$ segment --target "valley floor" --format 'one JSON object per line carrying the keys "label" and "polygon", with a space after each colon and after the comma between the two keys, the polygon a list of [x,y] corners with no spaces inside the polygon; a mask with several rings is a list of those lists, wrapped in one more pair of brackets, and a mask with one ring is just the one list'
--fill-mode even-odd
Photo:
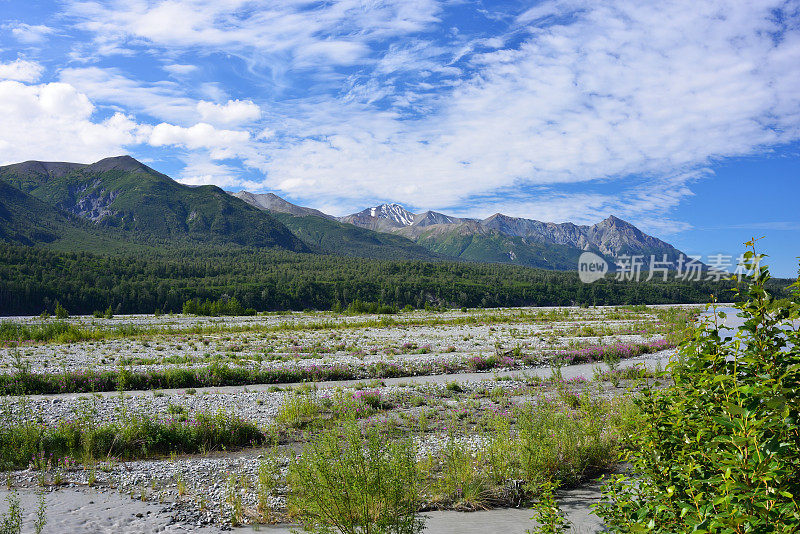
{"label": "valley floor", "polygon": [[[315,436],[350,416],[363,426],[380,428],[392,435],[413,436],[417,458],[426,474],[421,503],[429,515],[426,532],[514,532],[533,527],[524,493],[512,491],[517,473],[486,458],[486,451],[509,445],[498,441],[498,428],[509,424],[508,440],[518,439],[524,417],[566,418],[555,431],[564,439],[577,432],[584,432],[554,468],[569,488],[557,494],[580,532],[596,532],[600,520],[588,517],[586,502],[597,497],[597,484],[589,481],[615,466],[625,427],[633,422],[627,398],[638,389],[663,385],[655,373],[668,365],[681,329],[699,312],[699,307],[667,306],[627,308],[500,309],[401,314],[397,316],[347,316],[313,313],[247,318],[146,317],[70,318],[85,340],[26,342],[0,349],[0,372],[7,376],[6,385],[56,383],[62,392],[51,395],[28,389],[2,398],[2,416],[5,429],[30,437],[34,428],[40,455],[24,462],[8,448],[31,445],[22,438],[4,435],[0,455],[10,468],[6,485],[22,492],[25,514],[30,517],[35,507],[33,493],[45,491],[51,525],[74,532],[211,532],[241,524],[285,524],[293,520],[287,509],[287,469]],[[99,388],[87,394],[73,376],[87,372],[127,377],[192,368],[198,377],[214,366],[246,371],[253,382],[264,375],[285,383],[255,383],[142,390]],[[263,437],[257,442],[205,441],[199,450],[187,450],[186,428],[197,428],[210,413],[219,418],[214,424],[254,425]],[[455,455],[474,468],[480,488],[471,494],[457,483],[446,483],[442,459]],[[131,440],[122,448],[120,435],[152,428],[143,422],[159,423],[162,435],[177,436],[174,453]],[[345,380],[290,382],[298,368],[308,374],[319,368],[346,369]],[[84,436],[97,440],[111,432],[117,434],[104,454]],[[71,448],[55,439],[82,433],[83,445]],[[36,327],[42,320],[16,317],[12,321]],[[563,443],[544,441],[541,449],[560,449]],[[264,473],[270,468],[276,475],[267,482]],[[453,514],[491,508],[466,516]]]}

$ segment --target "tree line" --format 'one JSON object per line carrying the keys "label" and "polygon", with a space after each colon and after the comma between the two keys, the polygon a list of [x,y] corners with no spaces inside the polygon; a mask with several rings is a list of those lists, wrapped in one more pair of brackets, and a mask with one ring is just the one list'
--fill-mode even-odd
{"label": "tree line", "polygon": [[[263,311],[315,309],[345,309],[356,301],[377,303],[398,308],[431,306],[472,307],[686,303],[708,302],[714,293],[720,301],[733,300],[731,281],[713,282],[631,282],[606,279],[590,284],[580,282],[575,272],[552,271],[507,265],[458,262],[391,261],[246,248],[215,247],[195,248],[154,248],[146,253],[106,255],[80,252],[60,252],[42,248],[4,244],[0,249],[0,315],[38,314],[44,311],[54,312],[57,302],[74,314],[89,314],[96,310],[112,309],[114,313],[182,312],[186,302],[194,301],[201,306],[219,301],[234,302],[243,309]],[[785,288],[789,281],[772,281]]]}

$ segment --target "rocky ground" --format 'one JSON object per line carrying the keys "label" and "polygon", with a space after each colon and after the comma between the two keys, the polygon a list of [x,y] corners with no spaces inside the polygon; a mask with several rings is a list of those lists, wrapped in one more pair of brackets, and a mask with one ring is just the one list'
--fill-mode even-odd
{"label": "rocky ground", "polygon": [[[395,324],[375,325],[383,318],[318,314],[222,319],[132,316],[104,320],[77,318],[70,320],[96,329],[124,323],[145,325],[148,333],[67,344],[28,344],[0,349],[0,365],[11,374],[22,357],[34,372],[46,373],[90,367],[95,368],[146,370],[223,361],[249,366],[300,365],[348,362],[359,366],[381,361],[453,361],[518,349],[518,354],[548,355],[564,349],[593,345],[645,342],[663,338],[669,327],[652,312],[606,308],[574,309],[538,316],[543,310],[502,310],[414,314],[394,318]],[[352,381],[317,384],[259,385],[193,390],[139,391],[6,397],[1,400],[4,417],[37,421],[46,426],[74,418],[89,417],[96,423],[111,422],[135,414],[157,419],[190,418],[196,413],[221,411],[240,416],[264,429],[273,428],[287,397],[303,394],[319,398],[363,390],[375,391],[393,407],[374,416],[390,417],[409,427],[430,420],[427,430],[415,434],[420,456],[439,450],[444,442],[446,420],[454,414],[499,409],[511,400],[520,403],[554,393],[555,382],[541,382],[555,372],[550,365],[516,366],[491,372],[409,377],[360,382]],[[179,528],[205,533],[230,528],[230,492],[238,493],[246,518],[256,518],[258,470],[269,450],[257,448],[237,451],[208,450],[207,454],[122,462],[112,458],[98,459],[89,466],[77,462],[9,473],[7,484],[25,491],[65,492],[56,506],[78,505],[87,514],[94,513],[85,499],[113,500],[111,491],[141,503],[158,503],[156,508],[139,505],[119,508],[117,523],[110,519],[91,531],[91,521],[71,532],[115,531],[172,532]],[[593,380],[605,367],[599,363],[561,368],[562,384],[577,395],[584,393],[608,397],[626,393],[635,381]],[[674,351],[668,350],[623,361],[621,367],[638,365],[652,369],[665,366]],[[300,451],[299,442],[283,436],[279,445],[286,458]],[[472,447],[480,447],[480,435],[465,433],[457,438]],[[271,508],[281,510],[284,489],[271,494]],[[446,532],[452,521],[436,519],[442,524],[431,532]],[[462,383],[458,396],[452,399],[450,382]],[[420,405],[408,404],[409,397],[424,399]],[[478,318],[468,325],[462,322],[468,317]],[[15,318],[30,323],[41,319]],[[189,332],[200,325],[205,331]]]}
{"label": "rocky ground", "polygon": [[[610,308],[548,310],[523,308],[519,309],[432,313],[415,312],[392,316],[344,316],[320,312],[308,315],[298,314],[244,318],[220,318],[124,316],[111,319],[71,318],[70,322],[91,330],[114,332],[126,325],[140,325],[145,333],[67,344],[47,344],[23,343],[15,347],[0,348],[0,372],[15,373],[21,361],[33,372],[57,372],[91,369],[144,371],[178,367],[201,367],[216,362],[263,368],[285,368],[338,364],[367,365],[378,362],[421,364],[462,362],[467,358],[517,349],[527,354],[536,354],[574,347],[614,342],[633,343],[657,338],[665,326],[653,316]],[[10,318],[6,320],[27,324],[41,324],[40,318]],[[200,333],[188,332],[193,328],[200,329]]]}

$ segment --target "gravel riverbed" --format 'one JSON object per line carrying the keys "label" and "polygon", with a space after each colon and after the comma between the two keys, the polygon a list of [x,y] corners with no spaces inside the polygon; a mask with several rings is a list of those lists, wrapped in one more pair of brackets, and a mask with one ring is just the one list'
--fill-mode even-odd
{"label": "gravel riverbed", "polygon": [[[648,313],[617,313],[615,320],[607,317],[615,309],[569,309],[572,318],[525,322],[502,322],[522,310],[488,310],[501,320],[478,320],[475,324],[403,325],[375,326],[363,317],[337,317],[321,314],[218,319],[134,316],[104,320],[77,318],[70,321],[103,329],[110,325],[130,323],[175,332],[70,343],[31,344],[0,349],[0,372],[14,373],[21,357],[33,373],[52,373],[90,368],[141,371],[202,366],[214,361],[259,368],[346,364],[365,367],[378,362],[399,362],[402,366],[462,364],[470,357],[503,353],[516,348],[522,354],[546,353],[572,347],[618,343],[642,343],[662,338],[662,326]],[[10,473],[10,484],[30,492],[45,486],[48,492],[63,492],[73,504],[80,495],[105,495],[109,503],[119,494],[138,504],[117,509],[117,521],[107,518],[93,531],[160,532],[176,532],[183,529],[206,533],[230,528],[230,492],[236,492],[247,517],[256,517],[258,472],[266,449],[253,448],[237,451],[211,451],[206,454],[124,462],[104,458],[91,467],[65,465],[44,471],[29,469]],[[1,399],[3,415],[16,422],[26,420],[49,426],[88,416],[95,424],[112,423],[132,414],[160,420],[216,411],[236,415],[264,429],[274,424],[290,390],[303,388],[322,398],[339,390],[349,395],[359,388],[371,388],[388,400],[414,395],[441,397],[449,382],[461,383],[465,398],[478,390],[486,398],[499,388],[498,397],[511,397],[531,384],[532,377],[547,378],[554,372],[549,365],[521,369],[517,367],[480,373],[473,372],[389,378],[378,381],[344,381],[315,384],[259,385],[152,391],[134,391],[75,394],[8,396]],[[303,326],[330,320],[348,324],[347,329],[334,326],[295,330],[189,333],[192,327],[280,326],[288,321]],[[420,457],[436,453],[447,443],[448,435],[435,426],[431,432],[415,437]],[[666,350],[621,361],[620,368],[638,365],[652,369],[665,367],[675,350]],[[560,368],[563,379],[579,386],[592,378],[595,369],[606,369],[602,364],[583,364]],[[411,314],[409,321],[460,319],[476,312],[455,312],[440,314]],[[482,447],[481,434],[459,435],[458,440],[473,450]],[[625,392],[606,383],[593,393],[611,397]],[[270,497],[272,509],[282,509],[285,487]],[[414,418],[430,407],[408,408],[403,415]],[[445,399],[438,402],[441,409],[458,410],[456,403]],[[14,318],[21,323],[36,324],[37,318]],[[88,521],[73,532],[91,532]],[[484,409],[479,399],[469,409]],[[436,532],[447,532],[444,521]],[[143,503],[158,503],[155,509]],[[370,326],[357,327],[359,321]]]}

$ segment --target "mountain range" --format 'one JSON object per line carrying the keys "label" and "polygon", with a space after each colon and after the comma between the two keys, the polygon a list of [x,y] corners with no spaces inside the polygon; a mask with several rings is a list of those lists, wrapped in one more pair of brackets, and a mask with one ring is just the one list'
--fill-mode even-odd
{"label": "mountain range", "polygon": [[479,262],[505,263],[550,269],[573,270],[582,251],[591,251],[610,260],[623,255],[666,256],[672,262],[682,253],[669,244],[642,232],[633,225],[613,216],[591,226],[549,223],[497,214],[485,219],[460,218],[432,211],[416,214],[395,203],[383,204],[343,217],[335,217],[312,208],[295,205],[271,193],[259,194],[247,192],[229,193],[215,186],[186,186],[126,155],[87,164],[31,161],[0,167],[0,241],[70,250],[102,252],[126,250],[133,246],[240,246],[385,259],[438,260],[454,259]]}
{"label": "mountain range", "polygon": [[[318,216],[379,233],[401,236],[440,256],[471,261],[507,263],[562,270],[574,269],[581,252],[591,251],[611,261],[622,256],[641,255],[646,266],[651,256],[673,262],[683,253],[668,243],[646,234],[631,224],[612,215],[597,224],[580,226],[572,223],[548,223],[530,219],[513,217],[497,213],[485,219],[460,218],[433,211],[413,213],[396,203],[383,204],[339,218],[292,204],[273,194],[256,194],[243,191],[232,194],[251,204],[276,214],[283,213],[297,219]],[[302,226],[295,221],[293,226]]]}

